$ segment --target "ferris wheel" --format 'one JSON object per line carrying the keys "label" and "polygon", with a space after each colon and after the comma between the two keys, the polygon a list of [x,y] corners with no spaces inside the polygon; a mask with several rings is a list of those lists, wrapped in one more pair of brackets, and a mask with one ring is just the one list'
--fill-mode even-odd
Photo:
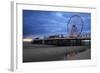
{"label": "ferris wheel", "polygon": [[67,25],[67,29],[69,37],[74,37],[72,38],[76,37],[79,37],[81,34],[83,30],[83,27],[84,23],[82,17],[78,15],[75,15],[71,16],[69,20]]}

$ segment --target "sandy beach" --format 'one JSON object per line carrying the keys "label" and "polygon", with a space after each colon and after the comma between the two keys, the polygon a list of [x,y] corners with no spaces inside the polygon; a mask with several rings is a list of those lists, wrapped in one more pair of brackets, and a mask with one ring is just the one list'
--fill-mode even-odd
{"label": "sandy beach", "polygon": [[32,44],[28,42],[24,42],[23,45],[23,62],[34,62],[49,61],[54,61],[69,60],[77,60],[90,59],[91,57],[91,51],[90,46],[59,46],[61,47],[52,45],[37,44]]}

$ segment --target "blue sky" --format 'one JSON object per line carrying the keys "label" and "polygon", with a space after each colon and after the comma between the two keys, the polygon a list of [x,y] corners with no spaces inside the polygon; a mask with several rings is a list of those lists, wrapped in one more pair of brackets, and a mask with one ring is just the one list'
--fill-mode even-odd
{"label": "blue sky", "polygon": [[[83,33],[90,33],[91,29],[90,26],[91,28],[91,15],[90,13],[86,13],[70,12],[66,12],[56,11],[58,12],[54,11],[45,11],[29,10],[23,10],[23,37],[28,37],[41,36],[45,36],[52,35],[61,34],[68,35],[67,29],[67,25],[69,20],[71,16],[76,15],[82,16],[81,17],[84,23],[83,28],[82,34]],[[79,21],[81,20],[77,19],[78,22],[81,22]]]}

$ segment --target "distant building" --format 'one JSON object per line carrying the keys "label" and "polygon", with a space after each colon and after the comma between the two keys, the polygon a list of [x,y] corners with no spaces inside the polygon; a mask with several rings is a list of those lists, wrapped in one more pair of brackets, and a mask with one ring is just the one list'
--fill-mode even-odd
{"label": "distant building", "polygon": [[30,38],[25,38],[24,37],[23,42],[30,42],[34,39]]}

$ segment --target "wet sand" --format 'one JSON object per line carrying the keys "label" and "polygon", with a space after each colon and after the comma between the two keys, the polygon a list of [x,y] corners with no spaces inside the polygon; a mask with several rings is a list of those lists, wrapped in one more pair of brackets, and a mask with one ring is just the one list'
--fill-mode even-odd
{"label": "wet sand", "polygon": [[53,61],[68,60],[77,60],[90,59],[91,57],[91,50],[89,46],[58,46],[50,45],[36,44],[32,44],[28,42],[24,42],[23,45],[23,62],[34,62],[49,61]]}

